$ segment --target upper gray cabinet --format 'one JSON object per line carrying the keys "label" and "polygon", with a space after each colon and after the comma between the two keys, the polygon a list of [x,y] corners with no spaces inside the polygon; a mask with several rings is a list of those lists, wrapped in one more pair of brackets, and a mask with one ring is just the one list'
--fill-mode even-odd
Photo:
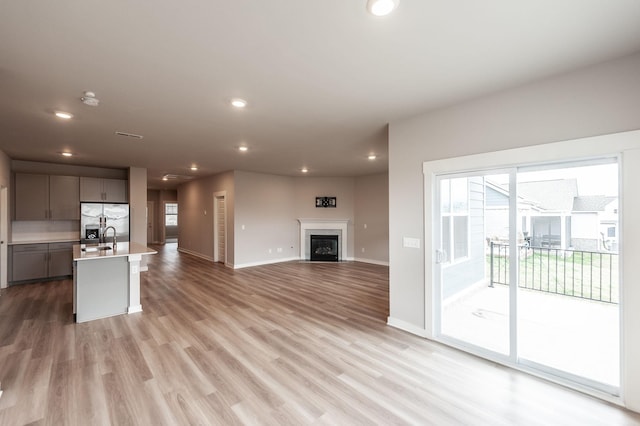
{"label": "upper gray cabinet", "polygon": [[84,177],[80,177],[80,201],[99,202],[105,202],[124,203],[128,202],[127,191],[127,181],[119,179],[111,179]]}
{"label": "upper gray cabinet", "polygon": [[20,173],[15,174],[15,220],[79,220],[79,178],[72,176],[62,176]]}

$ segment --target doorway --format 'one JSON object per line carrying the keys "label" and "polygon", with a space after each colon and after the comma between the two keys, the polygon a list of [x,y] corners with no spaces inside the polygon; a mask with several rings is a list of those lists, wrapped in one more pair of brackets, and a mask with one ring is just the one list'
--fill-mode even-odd
{"label": "doorway", "polygon": [[165,202],[164,207],[164,239],[165,243],[178,243],[178,202]]}
{"label": "doorway", "polygon": [[618,158],[603,158],[595,160],[533,165],[473,173],[449,173],[436,176],[433,233],[435,273],[434,332],[438,338],[483,356],[565,379],[615,395],[620,391],[620,279],[617,235],[622,233],[618,216],[619,203]]}
{"label": "doorway", "polygon": [[227,247],[226,243],[227,239],[226,212],[226,191],[214,193],[213,219],[214,239],[214,261],[226,264],[227,260],[227,252],[226,254]]}
{"label": "doorway", "polygon": [[147,242],[151,244],[156,243],[155,232],[155,224],[154,217],[155,205],[153,201],[147,201],[147,215],[146,219],[147,223]]}

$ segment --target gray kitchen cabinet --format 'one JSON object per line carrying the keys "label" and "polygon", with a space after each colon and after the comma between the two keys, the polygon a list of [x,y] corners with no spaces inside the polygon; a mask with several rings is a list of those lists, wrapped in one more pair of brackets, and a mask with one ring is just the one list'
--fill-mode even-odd
{"label": "gray kitchen cabinet", "polygon": [[48,219],[49,213],[49,176],[38,174],[23,174],[19,173],[15,175],[15,220],[44,220]]}
{"label": "gray kitchen cabinet", "polygon": [[73,275],[73,242],[65,242],[63,243],[53,243],[21,244],[12,246],[11,271],[11,281],[16,282],[34,280],[44,280],[50,278],[68,276]]}
{"label": "gray kitchen cabinet", "polygon": [[49,252],[48,263],[48,277],[54,277],[69,276],[73,275],[73,243],[49,243],[48,248]]}
{"label": "gray kitchen cabinet", "polygon": [[91,202],[105,202],[124,203],[128,202],[127,191],[127,181],[120,179],[112,179],[85,177],[80,177],[80,201]]}
{"label": "gray kitchen cabinet", "polygon": [[49,208],[50,210],[49,219],[56,220],[80,220],[79,177],[73,176],[59,176],[51,175],[49,178]]}
{"label": "gray kitchen cabinet", "polygon": [[15,174],[15,220],[79,220],[79,178],[74,176],[64,176],[19,173]]}
{"label": "gray kitchen cabinet", "polygon": [[19,281],[43,279],[48,277],[48,244],[27,244],[13,246],[12,255],[12,281]]}

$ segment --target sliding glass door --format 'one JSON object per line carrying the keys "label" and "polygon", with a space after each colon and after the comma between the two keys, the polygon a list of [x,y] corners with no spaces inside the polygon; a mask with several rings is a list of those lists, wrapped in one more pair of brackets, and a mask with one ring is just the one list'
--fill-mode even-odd
{"label": "sliding glass door", "polygon": [[435,292],[436,334],[442,340],[490,358],[535,369],[615,394],[620,386],[619,271],[618,240],[620,225],[618,217],[618,165],[615,159],[601,159],[597,161],[519,167],[488,172],[439,175],[436,179],[434,234],[436,288]]}

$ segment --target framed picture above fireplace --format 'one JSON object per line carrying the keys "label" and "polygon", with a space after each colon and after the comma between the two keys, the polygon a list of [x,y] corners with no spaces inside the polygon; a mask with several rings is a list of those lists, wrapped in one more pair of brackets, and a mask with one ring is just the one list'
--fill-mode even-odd
{"label": "framed picture above fireplace", "polygon": [[315,203],[316,208],[336,208],[337,204],[336,197],[316,197],[316,205]]}

